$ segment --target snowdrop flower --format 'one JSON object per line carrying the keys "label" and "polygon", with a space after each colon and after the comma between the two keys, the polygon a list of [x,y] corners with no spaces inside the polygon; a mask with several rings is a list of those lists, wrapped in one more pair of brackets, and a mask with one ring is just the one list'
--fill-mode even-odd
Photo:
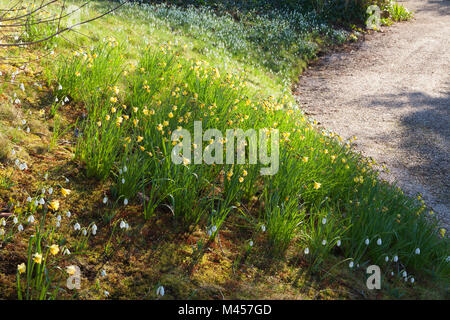
{"label": "snowdrop flower", "polygon": [[326,224],[327,220],[328,219],[324,218],[322,220],[322,224]]}
{"label": "snowdrop flower", "polygon": [[24,119],[22,121],[23,126],[24,125],[28,122]]}
{"label": "snowdrop flower", "polygon": [[0,236],[4,236],[5,232],[5,230],[4,229],[0,229]]}
{"label": "snowdrop flower", "polygon": [[387,262],[389,261],[389,257],[387,255],[385,258],[386,263]]}
{"label": "snowdrop flower", "polygon": [[28,217],[27,221],[29,222],[27,223],[34,223],[35,220],[33,215],[29,216],[31,217]]}
{"label": "snowdrop flower", "polygon": [[71,253],[69,249],[65,248],[63,252],[63,255],[70,255]]}
{"label": "snowdrop flower", "polygon": [[28,167],[26,163],[23,163],[19,165],[19,169],[22,171],[28,169]]}
{"label": "snowdrop flower", "polygon": [[61,215],[58,215],[56,218],[56,219],[58,222],[61,221],[62,217],[61,219]]}
{"label": "snowdrop flower", "polygon": [[56,223],[56,227],[59,228],[60,228],[60,223],[58,220]]}
{"label": "snowdrop flower", "polygon": [[403,271],[402,276],[406,278],[407,276],[407,272],[405,271]]}
{"label": "snowdrop flower", "polygon": [[102,277],[106,277],[107,274],[105,269],[102,269],[100,274]]}
{"label": "snowdrop flower", "polygon": [[67,210],[66,215],[69,219],[71,217],[71,213],[72,212],[68,211]]}
{"label": "snowdrop flower", "polygon": [[62,85],[60,84],[59,83],[58,90],[62,90]]}
{"label": "snowdrop flower", "polygon": [[31,128],[27,127],[26,132],[29,133],[30,133],[30,129]]}
{"label": "snowdrop flower", "polygon": [[68,183],[69,181],[69,179],[67,178],[65,178],[65,182]]}
{"label": "snowdrop flower", "polygon": [[349,268],[353,268],[354,267],[354,263],[352,260],[349,264]]}
{"label": "snowdrop flower", "polygon": [[394,276],[394,272],[391,272],[391,276]]}
{"label": "snowdrop flower", "polygon": [[14,217],[13,219],[13,223],[16,224],[18,223],[18,221],[17,217]]}
{"label": "snowdrop flower", "polygon": [[44,195],[45,195],[46,191],[44,187],[41,191],[41,194]]}
{"label": "snowdrop flower", "polygon": [[78,222],[74,225],[74,230],[77,231],[75,230],[80,230],[81,228],[80,224]]}
{"label": "snowdrop flower", "polygon": [[396,262],[398,261],[398,256],[397,255],[393,257],[393,261]]}
{"label": "snowdrop flower", "polygon": [[69,100],[67,96],[64,98],[64,102],[68,102]]}
{"label": "snowdrop flower", "polygon": [[44,205],[45,204],[45,200],[42,198],[40,198],[39,203],[40,205]]}
{"label": "snowdrop flower", "polygon": [[104,293],[107,298],[110,294],[106,289],[104,292]]}
{"label": "snowdrop flower", "polygon": [[82,231],[83,236],[86,236],[87,235],[87,231],[84,227]]}
{"label": "snowdrop flower", "polygon": [[60,101],[59,100],[56,96],[55,101],[56,102]]}
{"label": "snowdrop flower", "polygon": [[20,160],[18,159],[15,160],[15,165],[18,166],[20,165]]}
{"label": "snowdrop flower", "polygon": [[126,228],[126,224],[125,221],[122,220],[119,226],[120,226],[121,229],[125,229]]}
{"label": "snowdrop flower", "polygon": [[123,171],[124,172],[126,173],[127,171],[127,166],[124,166]]}
{"label": "snowdrop flower", "polygon": [[122,183],[123,185],[125,183],[125,179],[123,177],[121,181]]}
{"label": "snowdrop flower", "polygon": [[322,245],[326,245],[327,241],[325,240],[323,240],[322,243]]}
{"label": "snowdrop flower", "polygon": [[122,169],[119,169],[119,173],[120,175],[124,172],[123,171]]}
{"label": "snowdrop flower", "polygon": [[15,156],[16,153],[14,149],[12,149],[11,154],[13,156]]}
{"label": "snowdrop flower", "polygon": [[309,248],[305,248],[304,252],[306,256],[307,255],[309,254]]}
{"label": "snowdrop flower", "polygon": [[3,218],[1,221],[1,225],[4,226],[6,226],[6,222]]}
{"label": "snowdrop flower", "polygon": [[126,197],[124,200],[124,204],[125,206],[128,205],[128,200]]}
{"label": "snowdrop flower", "polygon": [[20,232],[23,231],[24,228],[23,227],[21,223],[18,227],[18,231]]}
{"label": "snowdrop flower", "polygon": [[250,247],[254,246],[253,245],[253,241],[251,239],[249,243]]}
{"label": "snowdrop flower", "polygon": [[108,201],[108,197],[105,196],[103,199],[103,203],[106,204]]}
{"label": "snowdrop flower", "polygon": [[211,229],[214,234],[217,230],[216,224],[215,226],[214,224],[211,228]]}
{"label": "snowdrop flower", "polygon": [[381,245],[382,243],[382,242],[381,238],[378,238],[377,243],[377,245]]}
{"label": "snowdrop flower", "polygon": [[410,282],[412,283],[416,282],[415,281],[414,277],[411,277]]}
{"label": "snowdrop flower", "polygon": [[164,296],[165,292],[165,290],[163,286],[159,286],[156,291],[156,294],[160,296]]}
{"label": "snowdrop flower", "polygon": [[262,225],[261,228],[262,232],[265,232],[266,230],[266,229],[265,225]]}
{"label": "snowdrop flower", "polygon": [[445,261],[448,262],[450,262],[450,256],[448,256]]}
{"label": "snowdrop flower", "polygon": [[336,243],[339,248],[341,245],[341,240],[337,240],[337,243]]}
{"label": "snowdrop flower", "polygon": [[53,192],[53,188],[49,188],[48,191],[49,194],[51,195]]}
{"label": "snowdrop flower", "polygon": [[98,229],[96,225],[94,224],[92,227],[92,234],[95,235],[96,235],[97,231],[97,229]]}
{"label": "snowdrop flower", "polygon": [[370,242],[368,238],[365,240],[365,244],[368,245],[369,245]]}
{"label": "snowdrop flower", "polygon": [[20,84],[20,89],[23,91],[25,91],[25,88],[23,83]]}
{"label": "snowdrop flower", "polygon": [[420,248],[416,248],[415,253],[417,255],[421,254],[420,253]]}
{"label": "snowdrop flower", "polygon": [[31,202],[32,200],[33,199],[29,196],[27,199],[27,202]]}

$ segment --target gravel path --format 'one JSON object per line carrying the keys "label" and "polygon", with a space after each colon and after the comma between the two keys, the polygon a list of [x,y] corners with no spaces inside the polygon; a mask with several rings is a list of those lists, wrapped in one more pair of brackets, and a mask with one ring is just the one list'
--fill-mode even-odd
{"label": "gravel path", "polygon": [[390,173],[382,173],[381,177],[400,186],[406,193],[413,195],[422,194],[424,201],[441,217],[441,224],[449,229],[450,223],[450,0],[411,0],[402,2],[409,9],[415,12],[415,19],[409,22],[400,23],[388,28],[384,28],[384,32],[368,36],[366,41],[360,42],[351,48],[327,56],[321,59],[301,76],[296,92],[299,102],[309,116],[316,120],[324,127],[338,133],[345,138],[357,136],[357,147],[364,155],[372,157],[380,164],[384,164],[390,169]]}

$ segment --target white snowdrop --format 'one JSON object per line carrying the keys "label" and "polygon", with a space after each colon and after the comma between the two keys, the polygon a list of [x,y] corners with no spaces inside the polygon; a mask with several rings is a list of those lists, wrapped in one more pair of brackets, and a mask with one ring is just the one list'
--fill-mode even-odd
{"label": "white snowdrop", "polygon": [[107,274],[105,269],[102,269],[100,273],[101,277],[106,277]]}
{"label": "white snowdrop", "polygon": [[387,255],[385,258],[386,263],[387,262],[389,261],[389,257]]}
{"label": "white snowdrop", "polygon": [[349,264],[349,268],[353,268],[354,267],[354,263],[352,260]]}
{"label": "white snowdrop", "polygon": [[407,272],[405,271],[403,271],[402,276],[406,278],[407,276]]}
{"label": "white snowdrop", "polygon": [[124,184],[125,184],[125,180],[126,179],[122,178],[121,183]]}
{"label": "white snowdrop", "polygon": [[266,229],[265,225],[262,225],[261,228],[262,232],[265,232],[266,230]]}
{"label": "white snowdrop", "polygon": [[126,224],[125,221],[122,220],[119,226],[121,229],[125,229],[126,228]]}
{"label": "white snowdrop", "polygon": [[127,171],[127,166],[124,166],[123,168],[123,172],[126,173]]}
{"label": "white snowdrop", "polygon": [[18,223],[18,221],[17,217],[14,217],[13,219],[13,223],[16,224]]}
{"label": "white snowdrop", "polygon": [[69,211],[66,212],[66,217],[70,218],[71,216],[71,212]]}
{"label": "white snowdrop", "polygon": [[58,90],[62,90],[63,88],[61,84],[59,84],[58,89]]}
{"label": "white snowdrop", "polygon": [[97,230],[98,229],[95,223],[92,227],[92,233],[94,236],[95,234],[96,236]]}
{"label": "white snowdrop", "polygon": [[411,277],[410,282],[412,283],[416,282],[415,281],[414,277]]}
{"label": "white snowdrop", "polygon": [[56,219],[58,222],[61,221],[62,217],[61,219],[61,215],[58,215],[56,218]]}
{"label": "white snowdrop", "polygon": [[35,220],[33,215],[32,215],[28,217],[27,222],[30,223],[34,223]]}
{"label": "white snowdrop", "polygon": [[365,243],[367,245],[369,245],[370,242],[368,238],[366,238]]}
{"label": "white snowdrop", "polygon": [[104,292],[104,294],[107,298],[110,294],[106,289]]}
{"label": "white snowdrop", "polygon": [[420,248],[416,248],[415,250],[415,254],[418,255],[420,255],[420,251],[421,253]]}
{"label": "white snowdrop", "polygon": [[2,226],[6,226],[6,221],[3,219],[1,219],[1,224]]}
{"label": "white snowdrop", "polygon": [[304,252],[306,256],[307,255],[309,254],[309,248],[305,248]]}
{"label": "white snowdrop", "polygon": [[377,243],[377,245],[381,245],[382,243],[382,242],[381,238],[378,238]]}
{"label": "white snowdrop", "polygon": [[322,224],[326,224],[327,220],[328,219],[324,218],[322,220]]}
{"label": "white snowdrop", "polygon": [[69,249],[67,248],[65,248],[63,252],[63,255],[70,255],[71,253]]}
{"label": "white snowdrop", "polygon": [[253,247],[253,241],[251,239],[249,243],[250,247]]}
{"label": "white snowdrop", "polygon": [[398,261],[398,257],[396,254],[393,258],[393,261],[396,262]]}
{"label": "white snowdrop", "polygon": [[0,236],[4,236],[5,232],[5,230],[4,229],[0,229]]}
{"label": "white snowdrop", "polygon": [[48,193],[51,195],[53,192],[53,188],[50,187],[48,190]]}
{"label": "white snowdrop", "polygon": [[75,222],[74,229],[76,231],[81,229],[81,228],[80,224],[77,222],[76,224]]}
{"label": "white snowdrop", "polygon": [[339,248],[341,245],[341,240],[337,240],[336,246],[337,245]]}
{"label": "white snowdrop", "polygon": [[327,243],[326,239],[325,241],[324,239],[322,242],[322,246],[323,244],[325,246]]}
{"label": "white snowdrop", "polygon": [[44,205],[45,204],[45,200],[42,198],[40,198],[39,203],[40,205]]}
{"label": "white snowdrop", "polygon": [[23,83],[20,84],[20,89],[23,91],[25,91],[25,88]]}
{"label": "white snowdrop", "polygon": [[60,228],[61,224],[60,225],[60,221],[57,221],[55,225],[56,225],[57,228]]}
{"label": "white snowdrop", "polygon": [[27,199],[27,202],[31,202],[32,200],[33,199],[29,196]]}
{"label": "white snowdrop", "polygon": [[21,223],[18,227],[18,231],[20,232],[23,231],[24,228],[23,227]]}
{"label": "white snowdrop", "polygon": [[103,199],[103,204],[106,204],[108,201],[108,197],[105,196]]}
{"label": "white snowdrop", "polygon": [[124,204],[125,206],[128,205],[128,200],[126,197],[124,200]]}
{"label": "white snowdrop", "polygon": [[156,291],[156,294],[160,296],[164,296],[165,292],[165,290],[163,286],[159,286]]}

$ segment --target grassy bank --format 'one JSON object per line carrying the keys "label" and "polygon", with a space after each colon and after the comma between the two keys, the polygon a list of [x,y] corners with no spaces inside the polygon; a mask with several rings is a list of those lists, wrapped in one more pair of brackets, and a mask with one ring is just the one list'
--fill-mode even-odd
{"label": "grassy bank", "polygon": [[[306,62],[315,57],[320,46],[343,43],[349,32],[334,29],[313,12],[276,10],[264,13],[248,10],[237,18],[228,12],[206,7],[131,4],[123,7],[114,14],[84,26],[36,49],[38,53],[47,52],[50,58],[38,63],[44,74],[47,96],[26,106],[14,99],[24,100],[40,86],[15,89],[19,82],[3,87],[15,105],[25,108],[23,131],[27,132],[27,123],[36,119],[51,126],[45,158],[53,163],[26,168],[22,165],[35,154],[25,147],[28,138],[11,140],[5,148],[18,151],[5,153],[6,163],[2,172],[13,171],[8,179],[20,181],[27,172],[35,177],[17,188],[4,181],[2,198],[13,215],[4,218],[2,240],[8,249],[2,252],[2,259],[12,256],[13,266],[5,267],[4,291],[14,295],[11,278],[34,289],[22,293],[29,298],[58,297],[51,289],[73,270],[58,270],[71,264],[83,266],[84,286],[77,296],[81,298],[154,298],[157,287],[165,286],[168,298],[211,298],[220,292],[228,297],[243,298],[281,297],[326,298],[331,291],[342,297],[354,297],[358,287],[365,285],[365,267],[374,263],[381,267],[385,284],[383,291],[387,297],[418,296],[434,291],[438,296],[444,294],[448,281],[448,240],[422,201],[406,197],[400,190],[377,178],[378,165],[352,151],[352,141],[344,141],[334,133],[320,130],[304,116],[290,91],[292,82]],[[195,121],[201,121],[203,130],[260,129],[276,143],[275,132],[279,131],[279,142],[270,146],[272,154],[279,148],[279,171],[273,176],[260,175],[264,164],[239,163],[231,164],[197,164],[185,154],[181,164],[173,164],[173,147],[182,142],[216,156],[221,149],[225,155],[231,141],[185,141],[185,137],[171,138],[177,127],[193,133]],[[110,6],[110,2],[95,2],[81,10],[80,18],[86,19]],[[25,263],[26,271],[16,271],[15,261]],[[54,277],[46,281],[39,277],[49,270]],[[6,118],[2,129],[14,127],[12,120]],[[242,285],[246,277],[255,279],[251,285]],[[42,30],[26,33],[30,40]],[[61,146],[62,137],[70,142],[68,146]],[[279,286],[266,294],[267,286]],[[61,294],[68,299],[70,291]]]}

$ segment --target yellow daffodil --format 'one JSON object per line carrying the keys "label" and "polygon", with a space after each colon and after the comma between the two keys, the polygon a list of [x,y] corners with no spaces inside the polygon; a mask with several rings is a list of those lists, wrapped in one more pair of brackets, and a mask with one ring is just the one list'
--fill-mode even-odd
{"label": "yellow daffodil", "polygon": [[50,246],[49,251],[50,249],[50,253],[53,255],[57,255],[58,254],[60,250],[58,245],[57,244],[53,244],[55,245]]}
{"label": "yellow daffodil", "polygon": [[321,183],[315,182],[314,183],[314,189],[318,190],[321,186]]}
{"label": "yellow daffodil", "polygon": [[71,190],[63,188],[61,188],[61,194],[65,197],[69,195],[70,195],[71,191]]}
{"label": "yellow daffodil", "polygon": [[36,264],[40,264],[42,263],[42,259],[43,259],[41,254],[37,253],[36,252],[33,256],[33,260]]}
{"label": "yellow daffodil", "polygon": [[58,200],[54,200],[50,202],[48,206],[48,208],[52,210],[53,211],[57,211],[59,208],[60,204]]}
{"label": "yellow daffodil", "polygon": [[18,265],[17,269],[20,275],[21,274],[26,272],[26,267],[25,263],[21,263],[23,264]]}

